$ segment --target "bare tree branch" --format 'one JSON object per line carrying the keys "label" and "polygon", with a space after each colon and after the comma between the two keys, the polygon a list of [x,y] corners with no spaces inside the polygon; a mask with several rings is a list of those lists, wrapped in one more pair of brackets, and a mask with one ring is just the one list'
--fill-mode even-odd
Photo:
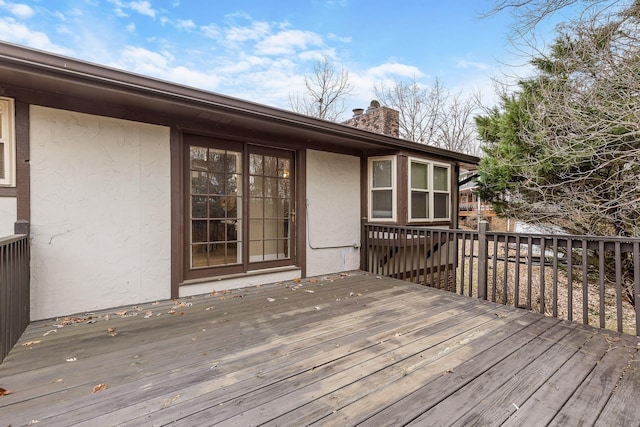
{"label": "bare tree branch", "polygon": [[343,69],[337,70],[333,63],[326,56],[315,64],[313,75],[304,77],[305,87],[305,91],[303,95],[297,94],[289,94],[289,103],[292,110],[299,113],[320,118],[326,120],[337,121],[345,110],[345,98],[352,93],[353,87],[349,80],[349,75],[347,70]]}

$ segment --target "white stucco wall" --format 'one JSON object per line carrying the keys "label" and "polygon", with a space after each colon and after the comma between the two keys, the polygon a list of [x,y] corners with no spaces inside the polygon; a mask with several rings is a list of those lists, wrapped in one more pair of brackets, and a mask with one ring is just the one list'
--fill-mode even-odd
{"label": "white stucco wall", "polygon": [[360,219],[360,158],[358,157],[312,150],[307,150],[307,209],[308,219],[307,242],[307,276],[319,275],[351,270],[359,269]]}
{"label": "white stucco wall", "polygon": [[30,112],[31,224],[32,242],[31,315],[32,320],[166,298],[170,297],[170,172],[169,128],[34,106]]}
{"label": "white stucco wall", "polygon": [[0,197],[0,237],[10,236],[14,234],[14,225],[17,219],[17,199],[14,197]]}

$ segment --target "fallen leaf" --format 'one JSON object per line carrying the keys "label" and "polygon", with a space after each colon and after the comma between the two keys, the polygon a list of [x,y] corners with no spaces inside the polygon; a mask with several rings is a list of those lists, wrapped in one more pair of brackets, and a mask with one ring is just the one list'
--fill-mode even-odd
{"label": "fallen leaf", "polygon": [[95,323],[98,321],[94,319],[88,321],[85,323],[91,324]]}
{"label": "fallen leaf", "polygon": [[209,294],[214,295],[218,294],[217,293],[217,292],[218,291],[214,290]]}
{"label": "fallen leaf", "polygon": [[147,311],[145,314],[144,318],[149,318],[153,315],[152,311]]}
{"label": "fallen leaf", "polygon": [[321,310],[322,309],[318,306],[315,306],[316,311],[317,310]]}
{"label": "fallen leaf", "polygon": [[507,315],[503,313],[495,313],[498,318],[503,318],[507,317]]}
{"label": "fallen leaf", "polygon": [[294,278],[293,281],[294,283],[298,283],[302,280],[299,278]]}
{"label": "fallen leaf", "polygon": [[114,314],[121,316],[122,316],[126,315],[127,311],[126,310],[124,311],[115,312]]}
{"label": "fallen leaf", "polygon": [[0,396],[4,396],[8,395],[12,393],[10,390],[6,390],[6,389],[0,387]]}
{"label": "fallen leaf", "polygon": [[179,394],[176,395],[164,400],[162,404],[162,408],[165,408],[169,406],[178,399],[179,399],[181,395]]}
{"label": "fallen leaf", "polygon": [[52,333],[57,333],[57,330],[51,330],[47,331],[47,332],[42,335],[45,336],[46,336]]}
{"label": "fallen leaf", "polygon": [[36,419],[32,420],[26,425],[30,426],[34,424],[36,424],[40,422],[39,420],[34,420]]}
{"label": "fallen leaf", "polygon": [[207,311],[209,311],[214,309],[214,307],[208,307],[204,310]]}
{"label": "fallen leaf", "polygon": [[273,302],[276,300],[273,298],[267,298],[268,302]]}
{"label": "fallen leaf", "polygon": [[312,278],[308,280],[310,281],[308,282],[313,283],[318,283],[318,280],[314,278]]}
{"label": "fallen leaf", "polygon": [[115,332],[116,328],[112,327],[108,327],[110,328],[107,328],[107,332],[111,333],[114,332]]}
{"label": "fallen leaf", "polygon": [[94,386],[92,393],[95,393],[106,390],[107,389],[107,385],[103,383],[101,383]]}
{"label": "fallen leaf", "polygon": [[37,340],[33,341],[30,341],[22,344],[22,346],[29,346],[37,344],[41,342],[41,340]]}
{"label": "fallen leaf", "polygon": [[54,381],[52,382],[55,383],[60,383],[64,382],[63,378],[59,378]]}
{"label": "fallen leaf", "polygon": [[172,315],[176,313],[176,311],[175,310],[171,310],[167,313],[169,314],[173,314]]}
{"label": "fallen leaf", "polygon": [[67,358],[66,361],[69,362],[74,362],[78,359],[74,357],[70,358]]}
{"label": "fallen leaf", "polygon": [[312,290],[305,290],[305,292],[310,293],[314,293],[314,291]]}

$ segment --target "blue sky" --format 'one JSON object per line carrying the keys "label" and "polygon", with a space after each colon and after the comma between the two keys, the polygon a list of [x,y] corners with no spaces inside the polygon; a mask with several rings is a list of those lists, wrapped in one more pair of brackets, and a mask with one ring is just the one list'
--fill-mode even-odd
{"label": "blue sky", "polygon": [[407,0],[391,1],[363,0],[209,0],[55,0],[0,0],[0,40],[35,48],[252,101],[287,109],[289,94],[302,90],[305,73],[309,75],[315,62],[324,55],[348,71],[355,90],[348,103],[348,108],[366,107],[374,95],[374,85],[415,77],[421,84],[430,85],[436,77],[451,91],[482,91],[485,102],[492,103],[491,77],[501,77],[506,64],[522,64],[524,59],[514,56],[507,39],[510,21],[508,13],[479,20],[480,13],[491,8],[490,0]]}

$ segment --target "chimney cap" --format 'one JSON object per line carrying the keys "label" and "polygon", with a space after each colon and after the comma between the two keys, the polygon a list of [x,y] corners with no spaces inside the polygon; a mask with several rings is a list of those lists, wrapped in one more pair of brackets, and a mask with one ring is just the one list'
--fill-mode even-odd
{"label": "chimney cap", "polygon": [[356,108],[352,110],[353,114],[353,117],[357,117],[362,115],[364,113],[364,109],[362,108]]}

